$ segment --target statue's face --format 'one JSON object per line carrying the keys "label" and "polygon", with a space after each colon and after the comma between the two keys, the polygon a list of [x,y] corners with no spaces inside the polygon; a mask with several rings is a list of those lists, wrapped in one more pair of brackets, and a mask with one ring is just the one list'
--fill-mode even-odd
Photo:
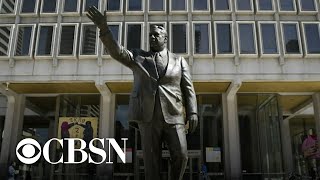
{"label": "statue's face", "polygon": [[151,50],[155,52],[158,52],[164,49],[166,45],[167,41],[167,37],[166,34],[162,33],[160,29],[156,28],[154,28],[150,31],[149,36],[149,41]]}

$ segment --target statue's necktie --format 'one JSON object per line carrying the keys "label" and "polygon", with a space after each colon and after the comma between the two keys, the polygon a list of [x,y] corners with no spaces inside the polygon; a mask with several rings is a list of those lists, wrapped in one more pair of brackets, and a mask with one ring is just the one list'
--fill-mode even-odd
{"label": "statue's necktie", "polygon": [[166,65],[164,61],[163,63],[163,59],[160,55],[160,53],[155,53],[154,57],[157,69],[158,74],[160,79],[162,77],[163,77],[165,71]]}

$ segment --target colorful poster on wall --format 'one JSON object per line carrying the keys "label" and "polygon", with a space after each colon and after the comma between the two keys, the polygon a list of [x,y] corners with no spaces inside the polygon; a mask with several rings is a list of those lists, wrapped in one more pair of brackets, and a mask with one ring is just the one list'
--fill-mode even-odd
{"label": "colorful poster on wall", "polygon": [[[89,143],[92,139],[97,137],[98,123],[98,118],[96,117],[61,117],[59,118],[58,131],[58,137],[59,139],[68,138],[76,138],[83,139],[87,144],[88,147]],[[76,142],[75,148],[79,148],[80,146],[79,142]]]}

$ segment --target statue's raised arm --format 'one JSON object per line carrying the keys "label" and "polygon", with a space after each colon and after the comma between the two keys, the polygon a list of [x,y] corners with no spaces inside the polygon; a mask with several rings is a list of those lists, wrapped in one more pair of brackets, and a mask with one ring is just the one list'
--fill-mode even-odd
{"label": "statue's raised arm", "polygon": [[103,15],[95,6],[91,6],[88,10],[87,16],[100,30],[100,34],[99,36],[105,47],[111,56],[112,57],[117,60],[121,63],[129,67],[132,65],[132,53],[119,44],[113,37],[113,36],[108,26],[107,21],[107,17],[106,12],[105,10]]}

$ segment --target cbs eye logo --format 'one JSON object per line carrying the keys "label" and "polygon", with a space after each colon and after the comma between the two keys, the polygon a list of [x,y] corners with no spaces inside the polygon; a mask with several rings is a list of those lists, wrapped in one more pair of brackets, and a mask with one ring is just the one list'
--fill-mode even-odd
{"label": "cbs eye logo", "polygon": [[[23,163],[28,164],[32,164],[39,160],[39,159],[41,155],[41,147],[39,143],[35,140],[30,138],[26,138],[28,139],[24,139],[19,142],[16,148],[16,154],[19,160]],[[35,153],[38,152],[37,154]]]}

